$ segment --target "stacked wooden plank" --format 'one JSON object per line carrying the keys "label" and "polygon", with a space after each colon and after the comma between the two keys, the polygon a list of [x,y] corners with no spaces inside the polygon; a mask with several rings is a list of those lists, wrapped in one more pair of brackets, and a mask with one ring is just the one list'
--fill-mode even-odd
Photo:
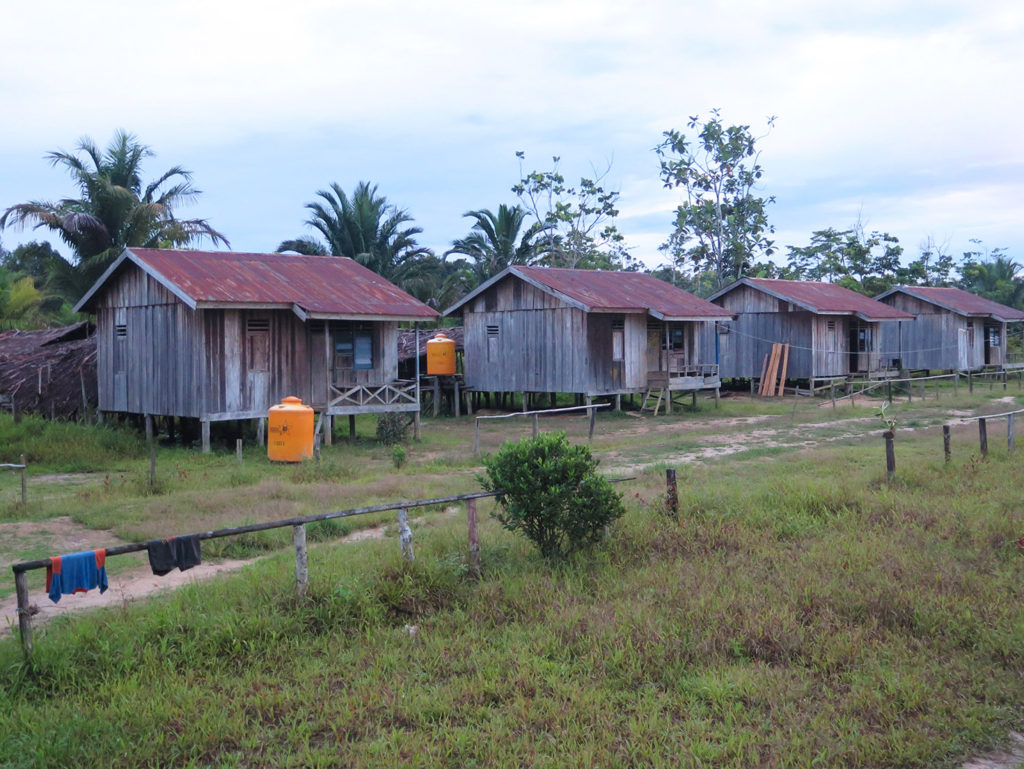
{"label": "stacked wooden plank", "polygon": [[758,394],[764,397],[779,397],[783,395],[789,359],[789,343],[774,343],[770,354],[766,355],[763,363]]}

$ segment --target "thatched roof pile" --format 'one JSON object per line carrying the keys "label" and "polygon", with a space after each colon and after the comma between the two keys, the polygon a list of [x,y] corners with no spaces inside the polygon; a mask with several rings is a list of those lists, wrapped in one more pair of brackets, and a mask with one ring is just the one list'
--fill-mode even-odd
{"label": "thatched roof pile", "polygon": [[67,327],[34,331],[8,331],[0,334],[0,399],[12,398],[18,413],[38,413],[52,418],[71,419],[84,415],[86,409],[95,407],[97,400],[96,343],[92,323],[83,322]]}
{"label": "thatched roof pile", "polygon": [[[455,327],[426,330],[420,330],[419,349],[418,353],[420,357],[426,356],[427,342],[438,333],[442,333],[456,343],[456,352],[462,352],[464,348],[464,329],[460,326]],[[400,329],[398,335],[398,362],[403,362],[414,358],[416,353],[415,330]]]}

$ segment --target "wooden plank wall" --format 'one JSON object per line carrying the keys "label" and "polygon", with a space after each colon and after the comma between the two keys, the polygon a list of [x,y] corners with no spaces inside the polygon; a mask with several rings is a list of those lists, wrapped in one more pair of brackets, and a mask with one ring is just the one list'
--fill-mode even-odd
{"label": "wooden plank wall", "polygon": [[[202,378],[203,340],[196,315],[169,292],[143,272],[132,265],[111,280],[99,299],[96,307],[98,398],[100,410],[163,415],[198,416],[202,405]],[[125,325],[125,336],[117,337],[116,325]]]}
{"label": "wooden plank wall", "polygon": [[[214,414],[263,412],[286,396],[295,395],[314,406],[326,403],[326,376],[323,333],[316,334],[290,310],[215,309],[194,311],[132,263],[128,263],[107,285],[97,300],[97,365],[99,409],[107,411],[199,418]],[[362,384],[382,384],[397,379],[398,359],[397,344],[398,322],[375,322],[374,369],[354,373]],[[247,323],[251,318],[267,322],[268,345],[263,370],[253,370],[247,358]],[[125,325],[126,335],[117,337],[116,326]]]}
{"label": "wooden plank wall", "polygon": [[[999,349],[992,351],[991,359],[997,364],[1005,360],[1005,324],[979,318],[968,318],[902,293],[896,293],[882,300],[887,304],[914,315],[916,320],[903,322],[897,344],[902,346],[904,368],[917,369],[940,370],[959,368],[977,369],[985,365],[985,352],[986,324],[1000,325],[1000,342]],[[891,349],[894,331],[885,329],[885,349]],[[973,345],[969,341],[968,322],[974,326]]]}
{"label": "wooden plank wall", "polygon": [[[647,314],[587,313],[513,276],[509,276],[463,307],[466,385],[482,391],[537,392],[562,392],[600,394],[643,390],[647,383]],[[624,361],[612,361],[612,325],[614,321],[623,321]],[[498,327],[498,338],[488,338],[487,326]]]}

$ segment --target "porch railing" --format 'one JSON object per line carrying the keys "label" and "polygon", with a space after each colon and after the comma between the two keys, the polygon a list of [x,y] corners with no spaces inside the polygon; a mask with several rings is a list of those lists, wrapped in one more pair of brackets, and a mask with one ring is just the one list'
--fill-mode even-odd
{"label": "porch railing", "polygon": [[329,408],[359,407],[417,406],[416,380],[397,380],[389,383],[366,385],[357,385],[346,387],[331,386],[331,393],[332,397],[329,401]]}

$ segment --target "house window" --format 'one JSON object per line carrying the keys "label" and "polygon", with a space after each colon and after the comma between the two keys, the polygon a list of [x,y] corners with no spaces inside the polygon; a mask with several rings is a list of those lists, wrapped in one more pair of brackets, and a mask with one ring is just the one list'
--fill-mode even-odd
{"label": "house window", "polygon": [[612,345],[612,361],[624,361],[624,320],[613,320],[611,325]]}
{"label": "house window", "polygon": [[269,320],[265,318],[249,318],[246,323],[246,361],[248,371],[252,372],[269,371]]}
{"label": "house window", "polygon": [[996,327],[989,327],[988,331],[989,337],[988,346],[995,348],[1001,345],[1000,332]]}
{"label": "house window", "polygon": [[852,352],[863,353],[870,352],[872,340],[872,330],[870,326],[858,325],[853,329],[853,333],[851,336]]}
{"label": "house window", "polygon": [[374,334],[372,326],[351,326],[334,329],[334,366],[336,371],[351,370],[371,370],[374,366]]}

